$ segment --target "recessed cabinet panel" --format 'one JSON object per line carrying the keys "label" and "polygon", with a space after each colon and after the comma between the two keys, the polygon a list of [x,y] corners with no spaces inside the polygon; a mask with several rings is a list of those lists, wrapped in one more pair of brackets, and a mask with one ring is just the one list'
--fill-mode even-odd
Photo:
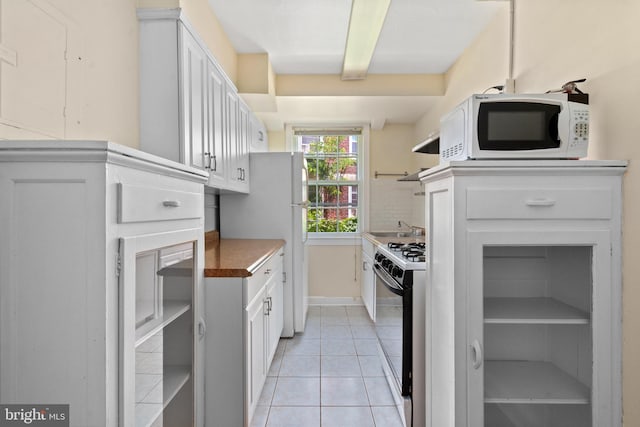
{"label": "recessed cabinet panel", "polygon": [[489,189],[469,188],[467,192],[467,219],[566,219],[599,218],[606,219],[611,217],[612,211],[611,195],[607,188],[574,188],[568,189],[546,188],[530,188],[526,189],[496,188]]}
{"label": "recessed cabinet panel", "polygon": [[118,223],[148,222],[152,221],[200,218],[204,215],[204,203],[200,194],[182,191],[171,190],[165,187],[156,187],[122,184],[118,184],[119,196]]}

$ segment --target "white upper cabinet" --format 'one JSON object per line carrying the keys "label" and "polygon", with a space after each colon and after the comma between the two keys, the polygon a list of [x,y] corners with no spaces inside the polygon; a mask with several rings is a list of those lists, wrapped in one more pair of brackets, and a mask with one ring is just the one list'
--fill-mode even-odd
{"label": "white upper cabinet", "polygon": [[253,114],[239,98],[236,88],[223,72],[204,44],[182,15],[179,9],[139,9],[138,13],[140,33],[140,148],[145,151],[210,172],[208,186],[222,190],[247,193],[249,189],[249,170],[248,153],[252,138],[250,131]]}
{"label": "white upper cabinet", "polygon": [[225,156],[226,151],[225,144],[225,128],[224,123],[226,99],[226,87],[223,76],[216,65],[209,58],[207,68],[207,80],[206,84],[207,90],[207,118],[206,122],[208,127],[206,134],[208,139],[207,149],[204,153],[205,165],[209,171],[210,175],[209,184],[213,186],[224,186],[226,179],[226,171],[227,164]]}
{"label": "white upper cabinet", "polygon": [[250,137],[250,152],[264,152],[268,151],[268,137],[266,129],[264,125],[255,115],[251,115],[251,125],[252,131]]}
{"label": "white upper cabinet", "polygon": [[182,103],[181,115],[182,131],[184,140],[182,149],[183,163],[202,169],[208,169],[209,140],[208,133],[207,95],[208,71],[208,65],[207,56],[196,40],[186,28],[178,26],[181,51],[180,67]]}

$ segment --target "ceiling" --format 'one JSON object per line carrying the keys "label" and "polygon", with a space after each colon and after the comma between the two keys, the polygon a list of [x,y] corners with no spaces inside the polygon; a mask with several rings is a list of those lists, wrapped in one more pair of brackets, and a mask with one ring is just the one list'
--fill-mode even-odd
{"label": "ceiling", "polygon": [[[328,74],[339,75],[341,71],[352,0],[208,0],[237,53],[268,53],[275,74]],[[445,72],[485,27],[501,5],[496,1],[458,0],[392,0],[369,70],[369,74],[440,74]],[[284,123],[344,122],[413,123],[421,117],[433,103],[435,97],[423,96],[276,96],[277,112],[264,113],[256,111],[270,130],[281,129]]]}

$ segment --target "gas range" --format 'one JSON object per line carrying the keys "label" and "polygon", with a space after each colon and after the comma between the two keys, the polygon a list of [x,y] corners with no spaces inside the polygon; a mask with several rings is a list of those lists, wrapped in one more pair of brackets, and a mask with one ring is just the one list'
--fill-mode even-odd
{"label": "gas range", "polygon": [[386,258],[397,267],[403,271],[412,270],[426,270],[425,254],[426,246],[424,242],[409,243],[399,242],[389,242],[388,244],[378,246],[376,254],[376,260],[379,264],[383,264],[382,261]]}

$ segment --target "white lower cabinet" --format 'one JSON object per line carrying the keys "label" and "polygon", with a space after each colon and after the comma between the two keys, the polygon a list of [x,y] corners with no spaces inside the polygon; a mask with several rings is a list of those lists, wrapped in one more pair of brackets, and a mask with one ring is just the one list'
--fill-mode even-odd
{"label": "white lower cabinet", "polygon": [[440,427],[528,427],[539,426],[552,427],[621,426],[621,177],[625,169],[624,162],[586,161],[456,162],[433,169],[424,177],[427,199],[428,248],[426,329],[427,333],[427,426]]}
{"label": "white lower cabinet", "polygon": [[261,393],[283,329],[284,308],[283,281],[283,265],[284,253],[282,248],[270,256],[250,277],[205,278],[205,298],[207,331],[206,336],[206,364],[205,373],[206,403],[205,426],[210,427],[246,426],[250,423]]}
{"label": "white lower cabinet", "polygon": [[372,242],[365,238],[362,238],[362,265],[361,288],[361,297],[372,321],[375,322],[376,318],[375,308],[376,292],[376,277],[373,268],[375,250],[375,246]]}
{"label": "white lower cabinet", "polygon": [[203,192],[206,173],[106,141],[1,141],[0,146],[0,193],[6,196],[0,206],[0,376],[0,401],[4,404],[70,404],[70,426],[203,426],[203,384],[200,366],[204,348],[199,304],[203,271]]}

